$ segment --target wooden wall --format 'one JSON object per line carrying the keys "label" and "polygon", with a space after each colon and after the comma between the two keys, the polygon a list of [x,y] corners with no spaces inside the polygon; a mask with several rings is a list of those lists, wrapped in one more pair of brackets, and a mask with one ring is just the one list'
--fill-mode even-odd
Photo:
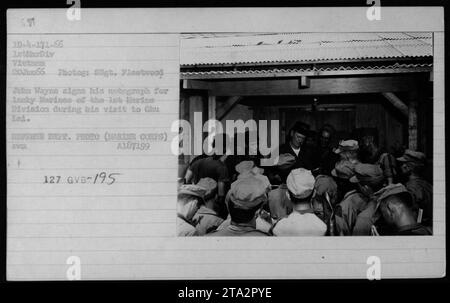
{"label": "wooden wall", "polygon": [[[348,104],[343,105],[340,100],[328,105],[332,107],[341,106],[347,111],[342,113],[342,118],[339,123],[339,109],[329,113],[330,121],[327,121],[326,114],[321,113],[321,117],[315,119],[316,129],[323,123],[328,122],[332,124],[338,129],[367,127],[372,128],[377,128],[379,135],[380,145],[392,152],[408,146],[408,119],[404,116],[381,95],[374,97],[363,95],[349,95],[345,100]],[[262,120],[280,120],[280,143],[283,143],[290,126],[289,122],[295,120],[295,109],[300,107],[300,102],[302,107],[308,106],[305,99],[299,99],[299,103],[293,103],[282,96],[277,96],[270,99],[269,103],[260,102],[249,104],[242,102],[234,107],[223,119],[236,120],[241,119],[245,121],[249,119]],[[432,155],[432,118],[432,98],[428,98],[419,103],[418,140],[419,150],[423,151],[428,155]],[[182,94],[180,105],[180,117],[189,120],[194,111],[204,111],[204,123],[207,119],[207,96],[200,93],[194,94]],[[186,157],[179,162],[187,163],[192,157]],[[327,108],[328,104],[321,104]],[[269,135],[269,144],[272,144]]]}
{"label": "wooden wall", "polygon": [[[331,124],[338,130],[347,130],[350,132],[355,128],[361,128],[365,127],[372,128],[377,128],[379,135],[380,145],[385,147],[392,151],[399,148],[403,145],[407,146],[407,139],[406,135],[407,127],[407,120],[400,115],[388,104],[381,103],[361,104],[354,104],[353,109],[340,112],[330,112],[330,122],[326,118],[326,113],[322,114],[318,124],[327,122]],[[288,115],[292,121],[292,112],[295,113],[295,109],[275,106],[269,107],[254,107],[254,119],[258,121],[262,119],[276,119],[280,120],[280,142],[283,142],[292,123],[286,121]],[[336,116],[342,114],[341,122],[337,122]],[[354,124],[351,128],[351,120],[354,120]],[[299,117],[303,116],[299,112]]]}

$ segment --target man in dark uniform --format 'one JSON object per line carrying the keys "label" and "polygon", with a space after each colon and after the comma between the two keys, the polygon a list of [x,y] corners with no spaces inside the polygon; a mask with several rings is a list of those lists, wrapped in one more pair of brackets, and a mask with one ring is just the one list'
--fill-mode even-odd
{"label": "man in dark uniform", "polygon": [[311,133],[309,125],[305,123],[298,121],[293,126],[289,133],[289,142],[286,143],[280,146],[279,151],[279,155],[287,153],[292,154],[295,158],[295,162],[291,168],[291,170],[298,168],[305,168],[310,170],[313,164],[311,160],[311,156],[308,152],[304,147],[304,144]]}

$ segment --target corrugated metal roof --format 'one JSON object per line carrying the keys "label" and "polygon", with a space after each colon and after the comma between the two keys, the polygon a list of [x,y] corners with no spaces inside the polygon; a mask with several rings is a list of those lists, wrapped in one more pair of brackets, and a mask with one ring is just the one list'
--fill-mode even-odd
{"label": "corrugated metal roof", "polygon": [[432,68],[432,63],[416,64],[402,64],[396,63],[391,65],[385,65],[353,66],[343,66],[311,68],[274,68],[268,69],[246,70],[240,70],[236,71],[224,70],[195,71],[189,72],[181,72],[181,78],[188,78],[194,76],[210,76],[213,78],[219,76],[248,76],[252,77],[267,74],[271,75],[276,74],[298,74],[317,73],[328,72],[345,71],[349,72],[354,71],[369,71],[371,72],[382,71],[386,72],[388,70],[392,72],[396,72],[396,70],[403,70],[410,69],[415,70],[418,68]]}
{"label": "corrugated metal roof", "polygon": [[331,61],[346,60],[374,59],[422,57],[432,56],[432,33],[422,33],[300,33],[270,34],[240,34],[235,36],[195,35],[186,36],[181,41],[181,65],[187,66],[192,65],[239,64],[259,63]]}

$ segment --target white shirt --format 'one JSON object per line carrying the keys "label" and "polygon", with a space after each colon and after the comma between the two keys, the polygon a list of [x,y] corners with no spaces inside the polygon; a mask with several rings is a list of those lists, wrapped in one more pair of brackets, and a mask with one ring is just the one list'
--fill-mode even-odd
{"label": "white shirt", "polygon": [[280,220],[275,226],[272,233],[276,236],[324,236],[327,230],[326,224],[321,220],[313,213],[301,213],[294,210],[289,216]]}
{"label": "white shirt", "polygon": [[296,149],[291,146],[292,149],[297,156],[299,155],[300,149],[301,148],[298,148]]}

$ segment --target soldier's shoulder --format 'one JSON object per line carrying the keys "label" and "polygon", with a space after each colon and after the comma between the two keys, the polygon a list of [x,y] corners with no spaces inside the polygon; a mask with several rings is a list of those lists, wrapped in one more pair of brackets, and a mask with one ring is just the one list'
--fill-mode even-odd
{"label": "soldier's shoulder", "polygon": [[364,197],[359,191],[355,190],[353,190],[351,191],[346,193],[344,196],[343,200],[352,199],[363,199],[364,201]]}
{"label": "soldier's shoulder", "polygon": [[250,232],[246,235],[251,236],[270,236],[269,234],[259,230],[255,230]]}

